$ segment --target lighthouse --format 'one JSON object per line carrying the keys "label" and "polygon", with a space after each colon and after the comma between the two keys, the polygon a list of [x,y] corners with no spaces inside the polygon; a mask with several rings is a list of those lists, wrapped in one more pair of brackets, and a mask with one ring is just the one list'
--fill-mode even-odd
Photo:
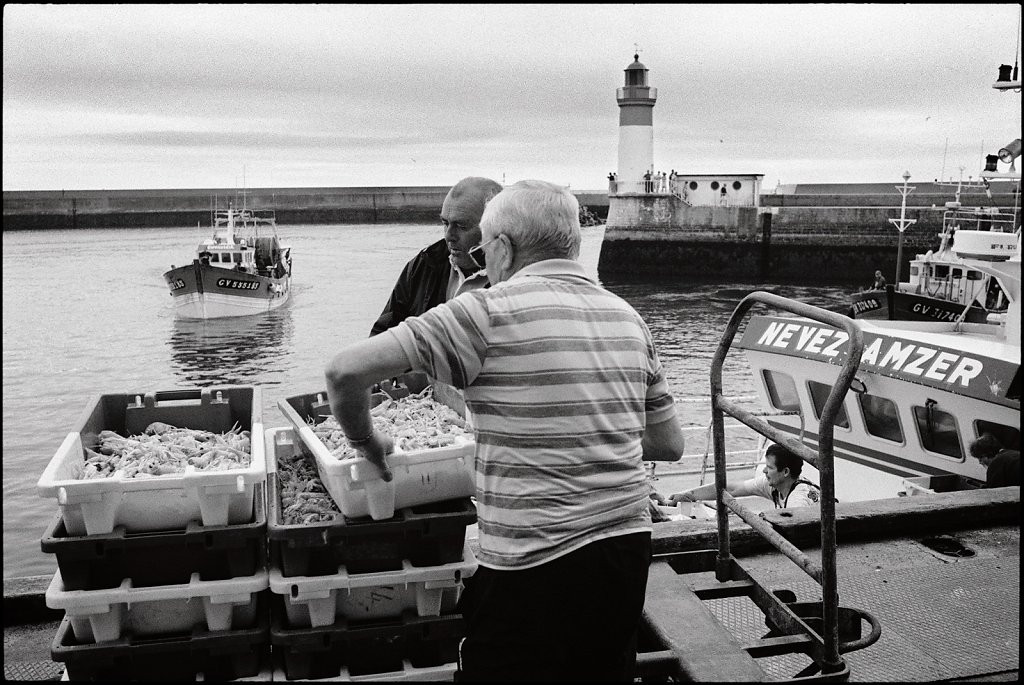
{"label": "lighthouse", "polygon": [[648,70],[639,60],[636,53],[633,62],[625,70],[625,85],[617,90],[616,96],[620,110],[617,178],[621,191],[632,192],[639,190],[645,173],[653,170],[653,110],[657,97],[657,89],[648,86],[647,75]]}

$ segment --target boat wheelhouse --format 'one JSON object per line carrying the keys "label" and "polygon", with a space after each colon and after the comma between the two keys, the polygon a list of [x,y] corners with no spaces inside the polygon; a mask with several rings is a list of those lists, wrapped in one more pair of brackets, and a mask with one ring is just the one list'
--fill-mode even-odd
{"label": "boat wheelhouse", "polygon": [[226,210],[216,210],[213,219],[214,236],[198,244],[192,264],[170,269],[164,275],[174,301],[176,315],[185,318],[206,319],[252,315],[276,309],[286,303],[290,294],[291,260],[290,247],[281,243],[276,232],[276,219],[272,210],[237,209],[230,205]]}

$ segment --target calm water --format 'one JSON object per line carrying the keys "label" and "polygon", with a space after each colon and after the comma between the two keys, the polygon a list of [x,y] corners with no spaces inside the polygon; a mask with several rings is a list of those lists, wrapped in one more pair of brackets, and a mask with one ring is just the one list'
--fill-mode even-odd
{"label": "calm water", "polygon": [[[39,497],[35,487],[39,476],[93,394],[149,391],[226,384],[262,385],[264,425],[268,428],[287,425],[276,404],[280,398],[322,390],[324,364],[342,346],[366,337],[404,263],[421,248],[441,236],[436,225],[280,226],[279,235],[294,248],[293,300],[280,310],[261,316],[206,322],[177,321],[161,274],[172,265],[191,261],[194,245],[208,236],[208,229],[188,228],[10,232],[3,234],[3,522],[4,577],[50,574],[56,563],[40,551],[39,538],[58,508],[55,500]],[[753,285],[630,284],[609,282],[604,284],[630,302],[645,318],[655,336],[673,394],[679,399],[707,396],[709,363],[722,330],[735,305]],[[800,287],[765,284],[757,286],[828,308],[844,306],[848,287]],[[732,355],[725,366],[725,387],[728,395],[752,394],[746,363]],[[585,229],[581,261],[595,277],[603,227]],[[685,423],[707,426],[706,408],[683,404]]]}

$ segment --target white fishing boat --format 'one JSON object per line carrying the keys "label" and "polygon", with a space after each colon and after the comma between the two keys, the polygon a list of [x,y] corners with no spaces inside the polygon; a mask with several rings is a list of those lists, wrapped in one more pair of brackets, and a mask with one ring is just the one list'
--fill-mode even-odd
{"label": "white fishing boat", "polygon": [[[982,487],[987,476],[984,466],[968,452],[972,442],[985,433],[993,434],[1005,449],[1020,449],[1021,273],[1021,242],[1018,205],[1006,218],[999,211],[963,215],[958,201],[946,209],[949,229],[938,254],[919,256],[909,284],[899,284],[896,293],[911,296],[913,288],[928,298],[921,306],[934,306],[939,298],[952,306],[955,316],[918,316],[919,320],[855,320],[864,338],[860,362],[830,431],[819,424],[825,404],[847,358],[851,332],[809,319],[774,316],[752,316],[740,342],[755,376],[755,385],[770,425],[816,449],[820,438],[833,442],[835,494],[839,501],[889,498],[898,495]],[[981,178],[1021,179],[1014,165],[1021,152],[1019,139],[989,157]],[[1008,67],[1001,67],[995,89],[1020,91],[1015,68],[1011,79]],[[983,311],[983,319],[974,323],[967,315],[976,304]],[[990,284],[973,290],[967,284],[973,282]],[[998,171],[998,161],[1010,165],[1006,172]]]}
{"label": "white fishing boat", "polygon": [[[1007,260],[1015,253],[1020,227],[1020,173],[1011,167],[1011,171],[989,175],[1016,181],[1015,206],[963,207],[959,200],[964,183],[958,182],[954,201],[945,204],[939,250],[917,255],[910,263],[909,279],[879,290],[863,291],[852,296],[851,314],[854,318],[899,320],[987,322],[990,314],[1002,314],[1008,306],[1006,287],[993,263]],[[1000,158],[1012,164],[1020,152],[1021,144],[1018,138],[1001,151]],[[970,185],[979,188],[988,186],[983,172],[983,182]],[[995,160],[989,159],[994,171]]]}
{"label": "white fishing boat", "polygon": [[243,316],[263,313],[284,305],[289,299],[292,264],[290,247],[281,243],[276,232],[276,220],[272,210],[237,209],[230,204],[227,210],[215,210],[213,218],[213,236],[198,244],[195,257],[190,265],[172,268],[164,274],[178,316],[183,318],[206,319]]}

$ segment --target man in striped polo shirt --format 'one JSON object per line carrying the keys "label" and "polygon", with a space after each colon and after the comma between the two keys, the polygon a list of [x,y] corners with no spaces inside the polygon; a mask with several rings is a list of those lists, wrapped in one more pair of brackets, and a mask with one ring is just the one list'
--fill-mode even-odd
{"label": "man in striped polo shirt", "polygon": [[463,390],[474,419],[480,569],[468,583],[459,606],[467,621],[467,635],[460,649],[461,680],[633,680],[636,633],[642,611],[650,556],[649,488],[642,461],[679,459],[684,439],[648,327],[632,307],[588,278],[577,261],[580,239],[577,201],[565,188],[541,181],[523,181],[503,190],[487,204],[481,223],[483,242],[472,253],[486,268],[492,288],[465,293],[379,335],[346,348],[329,363],[326,374],[331,409],[352,443],[390,479],[385,457],[393,447],[391,437],[374,433],[369,413],[369,386],[378,379],[414,368]]}

